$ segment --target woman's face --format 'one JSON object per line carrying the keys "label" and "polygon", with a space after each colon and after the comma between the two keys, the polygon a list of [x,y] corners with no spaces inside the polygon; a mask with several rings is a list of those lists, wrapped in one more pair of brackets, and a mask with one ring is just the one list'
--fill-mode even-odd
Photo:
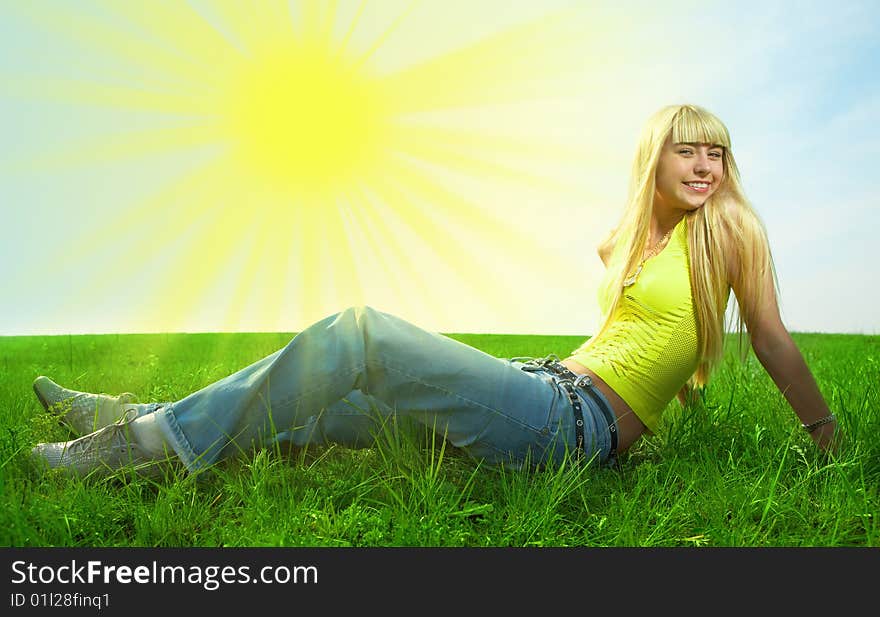
{"label": "woman's face", "polygon": [[717,189],[724,176],[723,146],[701,143],[673,143],[670,136],[663,146],[656,171],[656,183],[655,204],[669,210],[683,210],[687,212],[700,208]]}

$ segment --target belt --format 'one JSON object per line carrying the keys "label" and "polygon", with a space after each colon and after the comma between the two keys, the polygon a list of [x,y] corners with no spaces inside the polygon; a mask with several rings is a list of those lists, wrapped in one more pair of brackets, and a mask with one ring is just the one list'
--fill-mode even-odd
{"label": "belt", "polygon": [[575,417],[575,429],[577,449],[577,458],[583,457],[584,433],[584,423],[581,403],[574,389],[579,388],[586,393],[593,399],[604,416],[610,433],[610,443],[609,460],[613,460],[616,455],[618,444],[618,437],[615,417],[612,411],[593,389],[592,381],[589,375],[578,375],[572,372],[559,361],[557,356],[551,356],[543,359],[530,362],[546,368],[562,378],[559,383],[565,390],[569,397]]}

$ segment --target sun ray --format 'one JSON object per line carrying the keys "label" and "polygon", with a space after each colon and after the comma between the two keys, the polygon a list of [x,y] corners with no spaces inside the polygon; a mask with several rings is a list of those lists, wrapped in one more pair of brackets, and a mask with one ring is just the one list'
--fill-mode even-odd
{"label": "sun ray", "polygon": [[313,39],[317,42],[328,47],[331,45],[334,25],[339,4],[339,0],[323,1],[306,0],[291,6],[292,10],[297,11],[293,19],[293,31],[295,36],[300,39]]}
{"label": "sun ray", "polygon": [[[219,272],[224,266],[224,252],[214,250],[222,222],[212,216],[181,221],[175,229],[173,235],[167,239],[147,234],[140,234],[120,245],[113,258],[98,275],[83,279],[84,294],[103,299],[114,293],[131,293],[143,285],[150,289],[148,276],[163,288],[162,295],[150,294],[137,302],[144,321],[152,330],[165,320],[178,324],[185,324],[190,316],[198,316],[198,308],[207,292],[217,281]],[[114,285],[114,281],[125,281],[123,286]]]}
{"label": "sun ray", "polygon": [[219,277],[223,285],[219,293],[226,293],[222,296],[215,294],[216,304],[224,308],[219,327],[220,331],[242,331],[246,323],[251,323],[247,313],[252,297],[252,280],[262,261],[264,245],[261,241],[265,229],[257,224],[243,230],[237,235],[235,244],[230,248],[223,276]]}
{"label": "sun ray", "polygon": [[168,240],[169,245],[176,244],[173,252],[174,258],[170,261],[164,275],[168,281],[169,293],[166,302],[151,304],[155,311],[155,319],[175,323],[186,323],[193,316],[197,316],[205,305],[205,298],[209,290],[221,278],[231,254],[225,247],[238,240],[240,235],[248,229],[233,228],[228,221],[212,212],[198,223],[203,226],[200,234],[184,238],[178,235],[173,239]]}
{"label": "sun ray", "polygon": [[354,63],[355,68],[360,68],[369,62],[371,58],[381,47],[394,32],[407,18],[422,0],[410,0],[406,9],[398,15],[392,23],[388,27],[360,57]]}
{"label": "sun ray", "polygon": [[314,224],[304,228],[300,235],[302,262],[309,264],[300,273],[302,283],[299,288],[300,297],[295,299],[302,306],[304,314],[314,318],[322,312],[324,288],[324,279],[323,272],[327,267],[326,255],[320,238],[325,229],[325,222],[321,211],[317,210],[314,217]]}
{"label": "sun ray", "polygon": [[[408,161],[398,160],[393,165],[389,164],[396,183],[405,189],[409,194],[416,195],[423,201],[436,205],[436,209],[443,213],[441,218],[485,232],[480,246],[493,245],[501,254],[516,247],[531,246],[539,250],[548,250],[552,247],[542,245],[541,239],[530,237],[516,226],[505,220],[502,209],[498,215],[490,216],[486,207],[472,202],[445,187],[442,183],[432,180],[428,174],[422,173]],[[406,217],[421,213],[418,209],[408,208],[398,213],[398,216]],[[496,246],[500,238],[504,238],[504,246]],[[422,226],[422,229],[428,230],[432,227]]]}
{"label": "sun ray", "polygon": [[199,315],[211,295],[210,290],[230,270],[229,261],[237,254],[227,248],[237,246],[242,235],[255,227],[258,239],[257,256],[264,268],[273,262],[262,253],[271,245],[272,226],[252,217],[244,194],[222,195],[214,184],[201,184],[181,193],[180,200],[184,205],[177,211],[168,210],[167,217],[157,218],[146,228],[132,228],[125,240],[126,252],[102,268],[101,275],[88,279],[86,295],[100,298],[113,291],[118,281],[126,281],[131,285],[143,278],[145,271],[152,270],[168,292],[162,302],[154,301],[144,303],[144,322],[165,330],[187,322]]}
{"label": "sun ray", "polygon": [[[401,248],[393,235],[381,236],[374,232],[374,221],[380,217],[373,207],[371,201],[357,188],[352,188],[348,201],[352,206],[340,210],[341,230],[346,240],[344,247],[351,264],[353,276],[358,285],[354,304],[362,304],[366,296],[364,286],[368,285],[373,290],[381,290],[378,297],[401,296],[402,287],[392,282],[400,279],[401,262],[406,263],[406,254]],[[417,293],[423,281],[417,279],[412,293]],[[397,260],[389,258],[389,254],[397,256]]]}
{"label": "sun ray", "polygon": [[195,71],[188,80],[179,84],[187,87],[214,80],[214,67],[239,60],[240,54],[229,42],[225,36],[188,3],[181,3],[174,0],[154,0],[149,3],[121,3],[110,0],[100,0],[99,4],[103,11],[119,15],[124,18],[121,23],[137,25],[138,29],[148,35],[163,46],[174,50],[175,56],[181,56],[187,59]]}
{"label": "sun ray", "polygon": [[560,77],[570,77],[573,72],[583,70],[583,59],[571,54],[582,40],[583,33],[574,29],[571,11],[567,10],[513,27],[463,48],[384,76],[383,86],[395,94],[391,99],[395,116],[465,106],[483,105],[548,97],[560,92],[559,88],[570,89],[573,84],[569,81],[556,85],[555,91],[549,87]]}
{"label": "sun ray", "polygon": [[[237,273],[237,288],[234,292],[242,298],[239,304],[240,311],[235,322],[227,320],[226,329],[239,330],[246,329],[250,330],[277,329],[277,322],[272,319],[276,312],[272,308],[274,293],[273,286],[287,284],[278,274],[284,271],[278,265],[279,254],[287,255],[288,250],[279,250],[274,241],[276,233],[272,225],[254,224],[255,238],[248,255],[246,267]],[[237,232],[233,240],[237,243],[241,234]]]}
{"label": "sun ray", "polygon": [[[430,298],[435,292],[429,282],[431,277],[425,275],[424,268],[420,268],[410,246],[413,241],[418,242],[418,237],[411,236],[412,229],[394,227],[393,223],[398,223],[394,212],[382,207],[379,197],[370,197],[361,192],[357,197],[357,207],[350,211],[352,230],[349,235],[353,237],[362,236],[361,246],[365,248],[363,258],[372,265],[363,267],[364,272],[361,276],[375,286],[380,285],[387,291],[382,296],[392,298],[402,304],[412,305],[410,298]],[[404,238],[409,242],[402,242]]]}
{"label": "sun ray", "polygon": [[354,270],[354,265],[358,258],[356,248],[360,248],[348,243],[344,225],[344,206],[338,206],[327,211],[328,219],[325,233],[329,240],[329,249],[331,253],[326,262],[328,265],[339,264],[338,268],[329,268],[335,282],[333,289],[337,297],[331,299],[331,304],[363,304],[364,296],[362,289],[362,285]]}
{"label": "sun ray", "polygon": [[535,159],[543,160],[549,158],[554,162],[569,163],[582,160],[591,153],[586,144],[573,144],[555,143],[549,139],[538,136],[524,137],[492,132],[486,128],[477,128],[466,130],[445,126],[422,123],[415,125],[406,125],[395,138],[395,146],[404,147],[408,144],[423,146],[433,145],[468,152],[478,151],[482,155],[491,158],[518,158],[523,166],[533,163]]}
{"label": "sun ray", "polygon": [[[535,255],[548,255],[558,248],[552,244],[552,238],[536,237],[514,225],[503,216],[504,208],[493,207],[491,212],[499,212],[501,216],[491,216],[485,206],[471,202],[403,161],[398,161],[389,175],[395,187],[393,192],[384,191],[382,203],[397,207],[390,217],[406,223],[410,229],[410,235],[425,244],[460,274],[473,273],[475,264],[482,264],[476,271],[483,272],[481,276],[467,277],[457,283],[469,287],[473,297],[502,298],[514,294],[511,280],[515,284],[516,278],[542,280],[549,293],[558,285],[552,277],[545,276],[546,262],[542,259],[517,260],[517,271],[513,280],[504,270],[502,257],[525,251]],[[425,215],[419,207],[410,207],[410,200],[415,204],[431,204],[432,216]],[[442,228],[446,230],[446,237],[453,239],[454,247],[445,247],[438,238],[443,237]],[[519,307],[511,306],[509,310],[514,314]],[[491,270],[491,276],[485,274],[487,269]]]}
{"label": "sun ray", "polygon": [[352,19],[348,29],[340,42],[338,49],[340,55],[347,53],[348,46],[367,5],[367,0],[360,0],[360,2],[356,13]]}
{"label": "sun ray", "polygon": [[148,129],[135,130],[104,136],[95,136],[74,141],[63,147],[60,146],[53,151],[33,155],[10,165],[6,173],[19,173],[27,171],[44,173],[81,167],[91,167],[129,161],[138,162],[150,156],[166,154],[170,151],[178,151],[184,149],[197,149],[216,144],[216,129],[211,126],[190,125],[182,127],[159,127]]}
{"label": "sun ray", "polygon": [[[540,146],[531,151],[522,141],[518,146],[506,139],[506,147],[491,147],[489,138],[464,133],[456,135],[446,131],[433,131],[421,128],[407,131],[394,142],[400,152],[423,162],[472,175],[489,176],[500,181],[529,185],[534,188],[540,188],[549,192],[573,194],[580,192],[578,186],[555,177],[540,174],[532,171],[527,163],[521,160],[517,163],[504,163],[499,159],[516,157],[518,148],[521,154],[528,152],[530,158],[540,157]],[[568,163],[583,160],[583,153],[572,152],[580,156],[567,155],[562,149],[544,148],[550,151],[547,156]],[[478,150],[468,146],[476,141],[480,144]]]}
{"label": "sun ray", "polygon": [[128,86],[85,81],[81,79],[54,79],[21,77],[4,79],[3,92],[5,97],[32,100],[53,101],[62,102],[66,105],[81,105],[114,109],[124,108],[128,111],[152,112],[165,118],[171,117],[187,119],[202,114],[206,108],[206,99],[216,93],[208,89],[199,91],[191,81],[186,90],[178,89],[163,89],[156,83],[150,88],[136,88]]}
{"label": "sun ray", "polygon": [[214,191],[214,180],[218,172],[218,167],[215,163],[205,165],[198,169],[191,170],[176,181],[168,184],[138,204],[121,204],[98,224],[67,237],[62,248],[65,259],[52,262],[60,278],[64,279],[75,276],[79,264],[96,253],[96,247],[114,248],[120,239],[129,246],[131,241],[139,238],[148,243],[162,242],[179,226],[200,219],[212,207],[207,195]]}
{"label": "sun ray", "polygon": [[[87,322],[92,323],[94,312],[115,303],[122,296],[143,296],[144,272],[153,269],[155,256],[159,251],[174,252],[174,239],[182,237],[188,232],[196,235],[202,215],[209,207],[200,197],[209,186],[214,175],[209,165],[200,171],[186,175],[180,181],[168,185],[136,208],[123,204],[114,212],[98,219],[96,224],[82,230],[73,229],[56,241],[46,244],[41,263],[31,263],[24,291],[28,296],[44,298],[43,305],[48,323],[63,323],[66,314],[83,310],[88,312]],[[163,293],[177,283],[176,276],[170,275],[165,283],[155,287]],[[141,327],[161,325],[145,317],[140,321]],[[147,307],[150,303],[146,298],[135,306]],[[182,216],[172,224],[174,213]]]}
{"label": "sun ray", "polygon": [[304,224],[295,227],[291,236],[289,254],[286,264],[286,285],[281,289],[282,309],[286,323],[308,324],[324,316],[330,312],[336,312],[342,306],[322,307],[315,296],[315,266],[319,256],[311,252],[315,228]]}
{"label": "sun ray", "polygon": [[[473,256],[476,247],[467,245],[460,241],[454,229],[445,234],[440,231],[449,218],[427,214],[421,209],[423,204],[436,204],[436,195],[413,195],[406,192],[408,179],[398,175],[386,180],[377,180],[372,187],[381,198],[376,206],[393,208],[393,214],[386,217],[383,221],[386,227],[394,224],[405,229],[407,233],[398,235],[409,240],[409,252],[415,253],[417,248],[427,255],[427,263],[435,262],[437,257],[442,257],[442,266],[453,274],[465,297],[503,297],[509,290],[499,288],[497,280],[490,277],[482,277],[470,276],[479,266]],[[466,222],[460,220],[450,223],[462,225]]]}
{"label": "sun ray", "polygon": [[[141,278],[155,287],[141,319],[152,328],[171,330],[204,320],[228,329],[267,327],[277,329],[322,317],[331,305],[393,297],[413,308],[429,304],[439,320],[452,283],[489,315],[499,299],[510,297],[516,281],[499,272],[498,258],[522,246],[542,246],[542,241],[506,219],[503,207],[486,205],[448,180],[467,178],[483,187],[524,188],[551,198],[579,199],[584,189],[547,169],[584,163],[588,150],[501,122],[475,128],[461,124],[460,111],[565,97],[572,85],[561,80],[582,68],[583,60],[575,52],[582,39],[569,10],[532,18],[431,58],[390,68],[383,64],[396,36],[423,16],[419,0],[393,5],[349,4],[276,0],[251,5],[231,0],[121,4],[100,0],[90,12],[50,8],[43,2],[20,12],[45,29],[62,34],[69,46],[107,57],[107,62],[62,78],[24,77],[4,81],[15,97],[110,113],[106,120],[15,162],[18,172],[39,173],[144,165],[165,155],[201,161],[139,204],[125,203],[95,230],[79,234],[65,253],[69,273],[101,257],[108,261],[82,291],[93,298],[112,290],[114,282],[127,275]],[[534,265],[517,261],[522,275],[539,276]],[[108,259],[124,242],[125,250],[118,259]]]}
{"label": "sun ray", "polygon": [[[46,0],[35,0],[27,3],[15,3],[8,8],[23,17],[67,41],[77,49],[88,50],[104,60],[99,74],[106,81],[143,84],[146,79],[165,84],[187,85],[205,80],[204,65],[192,62],[190,58],[178,52],[176,46],[160,45],[155,40],[138,36],[136,31],[123,32],[120,25],[133,22],[122,18],[121,22],[106,23],[97,17],[102,13],[94,11],[84,14],[62,4],[46,2]],[[74,73],[81,74],[82,69],[77,70],[74,65]]]}
{"label": "sun ray", "polygon": [[235,37],[236,45],[245,56],[251,59],[266,46],[275,46],[277,42],[291,39],[293,34],[292,21],[287,1],[273,0],[257,3],[243,3],[236,0],[219,0],[211,3],[211,7],[228,27]]}

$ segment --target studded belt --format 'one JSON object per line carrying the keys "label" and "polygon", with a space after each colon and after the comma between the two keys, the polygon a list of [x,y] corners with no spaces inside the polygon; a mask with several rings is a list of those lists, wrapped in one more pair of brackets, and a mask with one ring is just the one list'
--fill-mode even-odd
{"label": "studded belt", "polygon": [[610,435],[610,443],[609,460],[613,460],[616,455],[618,444],[618,438],[615,417],[612,411],[602,399],[593,390],[590,375],[578,375],[572,372],[559,361],[558,357],[553,355],[537,360],[531,360],[526,363],[546,368],[561,378],[558,383],[563,387],[569,397],[574,414],[576,441],[577,446],[576,455],[579,460],[584,455],[584,427],[583,412],[581,402],[574,388],[579,388],[594,400],[604,416],[607,423]]}

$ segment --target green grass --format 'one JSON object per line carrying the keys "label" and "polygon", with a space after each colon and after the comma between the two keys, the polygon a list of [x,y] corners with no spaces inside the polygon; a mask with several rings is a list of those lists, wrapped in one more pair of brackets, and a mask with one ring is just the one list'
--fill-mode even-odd
{"label": "green grass", "polygon": [[[854,546],[880,545],[880,336],[809,334],[793,335],[847,436],[835,457],[820,455],[754,356],[742,364],[730,353],[707,391],[703,406],[682,411],[672,403],[662,432],[643,440],[622,458],[619,470],[564,465],[539,471],[515,471],[480,464],[405,424],[390,425],[371,449],[315,448],[288,453],[267,450],[227,462],[192,477],[175,470],[159,480],[125,477],[84,481],[36,471],[28,464],[27,453],[36,442],[70,439],[69,433],[45,414],[31,390],[32,379],[42,373],[74,389],[113,393],[133,391],[143,400],[176,400],[284,346],[292,334],[203,334],[0,337],[0,546]],[[499,357],[564,355],[581,342],[580,336],[451,335]]]}

